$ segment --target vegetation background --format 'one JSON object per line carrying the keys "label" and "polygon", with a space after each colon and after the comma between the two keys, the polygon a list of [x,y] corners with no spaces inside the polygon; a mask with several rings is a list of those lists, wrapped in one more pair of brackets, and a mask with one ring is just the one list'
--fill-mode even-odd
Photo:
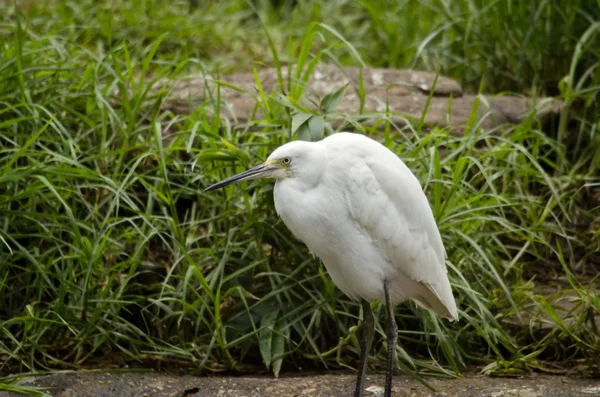
{"label": "vegetation background", "polygon": [[[384,129],[348,123],[341,128],[376,136],[404,159],[426,188],[448,251],[448,265],[462,319],[454,324],[441,320],[409,303],[397,306],[399,329],[398,366],[406,371],[450,377],[473,367],[488,374],[516,374],[529,370],[597,376],[600,372],[600,299],[597,294],[600,265],[600,105],[600,1],[433,0],[295,1],[49,0],[0,4],[0,372],[7,388],[17,373],[98,368],[135,368],[182,369],[199,373],[254,373],[355,368],[358,358],[359,306],[339,293],[322,267],[277,219],[272,202],[272,183],[255,183],[210,194],[201,193],[205,186],[264,159],[273,148],[295,137],[291,121],[302,92],[302,79],[292,79],[285,102],[275,92],[257,94],[257,107],[269,108],[267,120],[238,125],[211,115],[221,104],[218,92],[185,118],[160,108],[168,92],[150,93],[149,88],[159,78],[179,79],[194,72],[221,74],[269,66],[284,68],[295,63],[305,72],[318,63],[428,70],[456,78],[467,91],[503,94],[551,95],[564,100],[564,110],[557,122],[542,130],[531,117],[519,125],[483,130],[472,120],[463,136],[452,136],[447,129],[416,125],[400,129],[384,120]],[[384,331],[379,323],[370,365],[381,369],[385,356]],[[332,108],[324,116],[326,132],[332,121],[346,118]],[[372,303],[377,319],[386,317],[380,303]]]}

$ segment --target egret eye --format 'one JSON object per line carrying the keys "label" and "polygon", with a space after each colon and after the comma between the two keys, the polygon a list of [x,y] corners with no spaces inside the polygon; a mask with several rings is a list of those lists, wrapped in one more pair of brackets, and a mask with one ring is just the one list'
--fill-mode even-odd
{"label": "egret eye", "polygon": [[287,165],[288,164],[292,163],[291,162],[291,158],[287,157],[286,157],[282,159],[282,163]]}

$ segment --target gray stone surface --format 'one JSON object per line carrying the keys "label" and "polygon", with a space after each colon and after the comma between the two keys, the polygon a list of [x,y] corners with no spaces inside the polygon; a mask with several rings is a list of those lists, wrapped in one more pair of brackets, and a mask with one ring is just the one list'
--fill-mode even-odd
{"label": "gray stone surface", "polygon": [[[405,116],[408,120],[419,120],[425,110],[430,91],[434,89],[434,93],[426,113],[425,122],[429,125],[449,126],[457,132],[462,131],[470,116],[476,96],[464,93],[459,83],[452,79],[440,75],[434,88],[435,74],[421,71],[367,68],[363,70],[364,92],[364,114],[370,115],[367,124],[372,124],[384,116],[387,106],[396,124],[403,125]],[[342,70],[335,65],[319,64],[311,74],[304,91],[302,105],[316,111],[322,98],[343,86],[349,84],[339,105],[335,110],[336,114],[348,117],[357,116],[360,108],[359,89],[359,67],[347,67]],[[563,101],[546,98],[536,100],[519,96],[501,96],[481,95],[478,116],[483,127],[489,128],[508,123],[519,123],[532,113],[542,124],[559,114],[563,105]],[[238,89],[221,84],[222,116],[230,119],[235,123],[244,123],[251,119],[262,119],[263,115],[256,108],[258,93],[253,72],[220,76],[219,80]],[[154,86],[154,91],[167,90],[167,103],[163,106],[178,114],[189,114],[198,106],[216,96],[218,83],[215,76],[193,75],[183,81],[161,80]],[[284,90],[279,85],[275,68],[266,68],[257,72],[265,94],[287,92],[288,68],[283,68]],[[343,121],[339,116],[332,121],[334,125]],[[296,74],[292,67],[292,77]]]}
{"label": "gray stone surface", "polygon": [[[568,287],[560,289],[556,286],[551,286],[541,284],[535,290],[536,294],[543,296],[546,301],[555,308],[555,312],[565,327],[573,329],[577,328],[582,329],[589,328],[589,332],[593,333],[593,327],[600,329],[600,313],[596,311],[589,311],[589,307],[583,302],[584,298],[579,295]],[[536,331],[541,335],[545,335],[561,327],[559,323],[548,315],[542,308],[534,306],[524,307],[518,314],[514,314],[502,319],[503,325],[519,328],[529,332]],[[588,286],[588,294],[592,295],[596,295],[600,292],[595,284],[589,279],[585,277],[579,277],[579,281],[584,285]],[[578,323],[583,318],[588,318],[584,323]],[[600,274],[600,265],[598,271]]]}
{"label": "gray stone surface", "polygon": [[[24,379],[23,384],[48,387],[48,392],[55,397],[84,397],[88,396],[101,397],[179,397],[300,397],[346,397],[352,395],[355,378],[352,374],[338,375],[288,376],[277,379],[270,377],[198,377],[145,373],[79,373],[81,374],[57,375]],[[426,380],[438,391],[432,392],[407,375],[398,375],[394,377],[393,396],[398,397],[585,397],[600,396],[600,380],[571,378],[555,376],[533,374],[524,377],[516,378],[491,378],[478,375],[468,375],[461,380],[431,379]],[[383,377],[379,375],[367,377],[365,397],[376,397],[382,395]],[[0,397],[16,397],[16,394],[0,392]]]}

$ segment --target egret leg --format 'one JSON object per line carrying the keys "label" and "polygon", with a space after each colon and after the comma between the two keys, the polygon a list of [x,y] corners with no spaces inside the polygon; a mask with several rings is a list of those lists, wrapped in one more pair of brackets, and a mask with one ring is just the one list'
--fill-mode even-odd
{"label": "egret leg", "polygon": [[356,387],[354,397],[363,397],[364,387],[364,382],[366,377],[367,365],[367,360],[373,338],[374,328],[374,323],[373,314],[370,305],[370,303],[363,299],[361,299],[362,309],[363,307],[362,336],[360,342],[361,356],[358,377],[357,376]]}
{"label": "egret leg", "polygon": [[398,328],[395,319],[393,307],[389,294],[387,280],[384,280],[384,291],[386,304],[387,308],[388,318],[387,341],[388,349],[387,364],[384,397],[391,397],[392,383],[392,378],[396,345],[397,341],[397,334]]}

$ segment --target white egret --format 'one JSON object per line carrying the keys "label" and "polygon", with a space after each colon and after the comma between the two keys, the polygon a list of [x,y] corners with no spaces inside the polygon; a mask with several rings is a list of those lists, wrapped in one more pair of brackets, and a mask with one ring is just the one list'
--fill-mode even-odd
{"label": "white egret", "polygon": [[373,316],[369,302],[376,299],[386,303],[388,317],[387,340],[387,366],[384,397],[391,396],[392,374],[397,337],[397,325],[394,317],[393,304],[410,299],[442,316],[452,320],[457,319],[457,309],[447,275],[444,246],[427,199],[418,180],[398,156],[381,144],[363,135],[350,133],[337,133],[317,142],[295,141],[279,147],[260,165],[208,187],[205,191],[217,189],[240,181],[269,177],[275,179],[274,198],[276,211],[290,230],[307,245],[311,252],[322,260],[335,284],[349,297],[360,301],[363,309],[363,323],[360,365],[354,397],[362,397],[368,357],[374,331]]}

